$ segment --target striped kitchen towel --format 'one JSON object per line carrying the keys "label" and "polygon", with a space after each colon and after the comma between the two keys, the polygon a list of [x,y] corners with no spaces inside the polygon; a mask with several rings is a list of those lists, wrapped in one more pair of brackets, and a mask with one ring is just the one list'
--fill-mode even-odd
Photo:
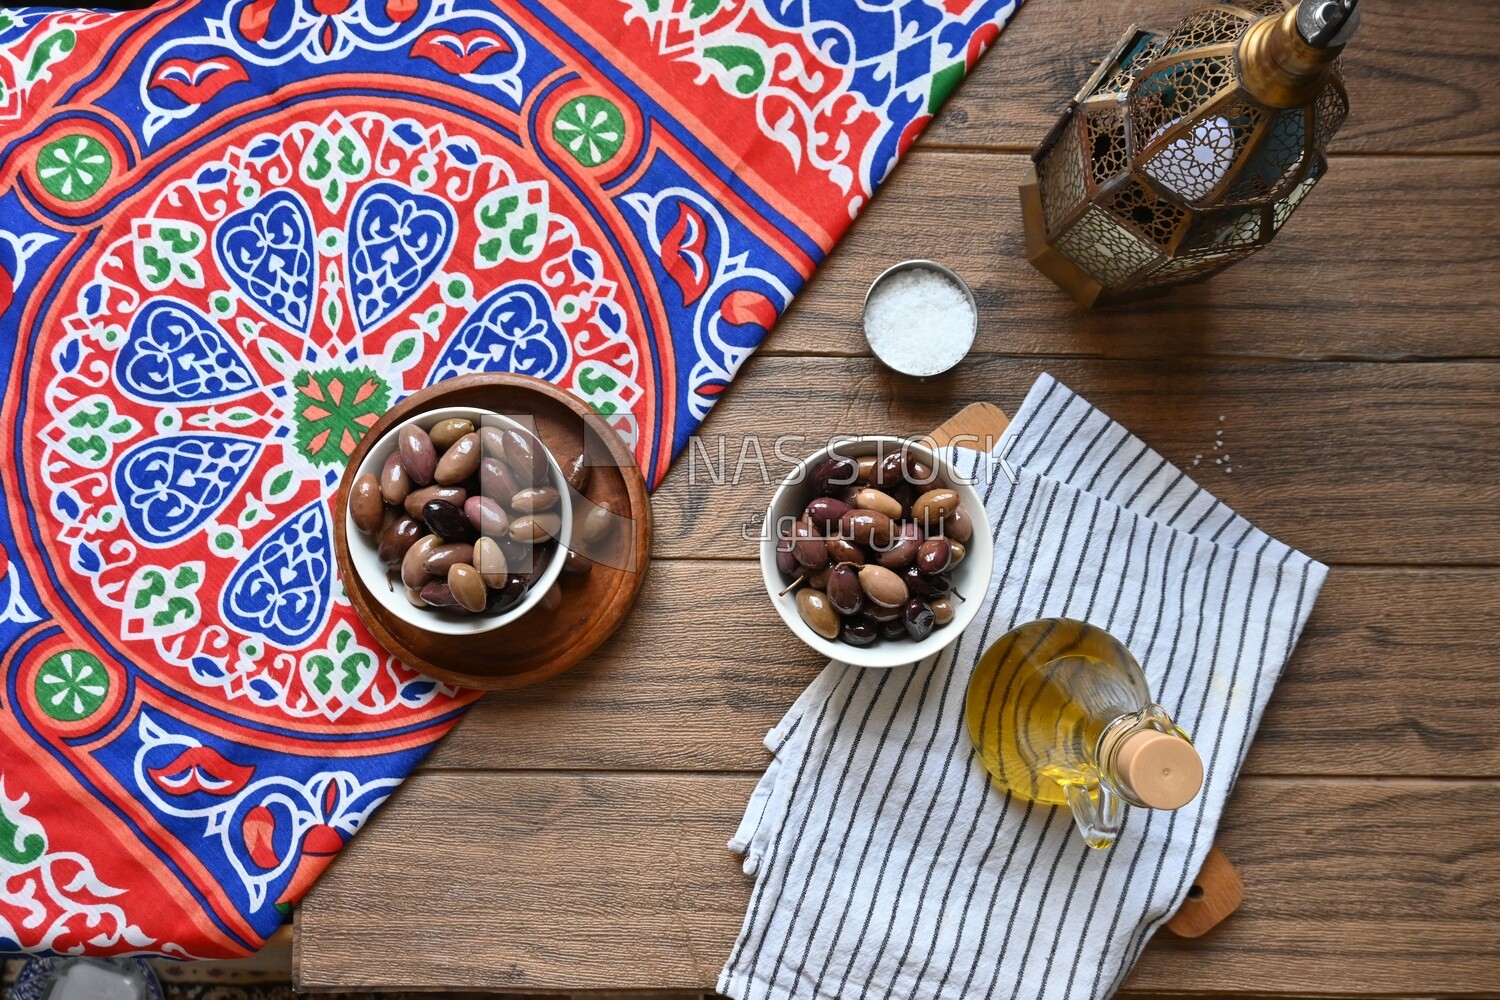
{"label": "striped kitchen towel", "polygon": [[[957,472],[978,475],[995,540],[996,563],[981,613],[947,652],[908,667],[876,672],[832,662],[766,738],[774,758],[731,845],[756,883],[746,919],[717,987],[734,1000],[970,998],[1093,1000],[1116,990],[1154,931],[1175,911],[1200,867],[1260,717],[1326,575],[1325,567],[1255,529],[1120,426],[1049,376],[1042,377],[1018,412],[1005,441],[1018,481],[999,474],[995,457],[956,451]],[[1019,623],[1050,616],[1079,617],[1120,637],[1142,663],[1157,699],[1194,738],[1206,765],[1204,792],[1175,813],[1130,809],[1115,847],[1099,852],[1086,847],[1065,810],[1016,800],[991,785],[963,726],[964,694],[974,663],[988,645]]]}

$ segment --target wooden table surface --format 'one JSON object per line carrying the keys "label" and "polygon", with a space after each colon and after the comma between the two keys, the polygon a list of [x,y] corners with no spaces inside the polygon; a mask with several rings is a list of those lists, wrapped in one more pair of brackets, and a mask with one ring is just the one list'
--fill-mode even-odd
{"label": "wooden table surface", "polygon": [[[1205,463],[1194,475],[1255,523],[1334,567],[1224,816],[1219,842],[1243,872],[1247,899],[1237,915],[1199,941],[1157,938],[1129,981],[1126,992],[1279,995],[1496,995],[1500,987],[1500,328],[1500,5],[1490,0],[1365,0],[1365,22],[1347,57],[1352,106],[1327,177],[1270,249],[1212,281],[1142,307],[1083,312],[1025,264],[1016,190],[1030,149],[1090,69],[1129,23],[1170,24],[1190,0],[1031,0],[793,306],[705,425],[736,458],[747,435],[926,431],[972,400],[992,400],[1012,412],[1037,374],[1048,370],[1184,467],[1222,431],[1235,473]],[[477,989],[541,992],[711,989],[742,919],[750,884],[724,846],[768,757],[759,741],[823,664],[788,634],[765,599],[743,523],[765,507],[769,485],[693,485],[680,461],[655,496],[656,560],[632,619],[590,662],[541,688],[487,696],[347,850],[299,908],[295,971],[303,989]],[[972,283],[982,311],[977,353],[952,376],[918,383],[886,374],[869,358],[855,319],[868,281],[891,262],[916,255],[947,261]]]}

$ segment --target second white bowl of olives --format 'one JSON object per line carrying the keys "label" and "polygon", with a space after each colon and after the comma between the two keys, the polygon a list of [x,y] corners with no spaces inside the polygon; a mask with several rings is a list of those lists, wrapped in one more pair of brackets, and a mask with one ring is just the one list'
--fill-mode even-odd
{"label": "second white bowl of olives", "polygon": [[759,555],[764,581],[776,609],[791,630],[810,647],[831,658],[862,667],[891,668],[924,659],[951,644],[976,615],[990,580],[993,557],[990,529],[979,493],[955,474],[943,452],[894,436],[867,436],[839,441],[801,461],[777,490],[769,506]]}

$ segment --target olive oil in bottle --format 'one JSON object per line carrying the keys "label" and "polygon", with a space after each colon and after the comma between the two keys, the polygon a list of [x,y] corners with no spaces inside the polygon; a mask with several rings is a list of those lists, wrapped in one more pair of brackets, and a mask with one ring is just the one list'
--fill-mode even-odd
{"label": "olive oil in bottle", "polygon": [[969,732],[984,764],[998,786],[1023,799],[1070,807],[1085,839],[1091,846],[1104,847],[1115,841],[1125,804],[1174,810],[1193,800],[1202,785],[1203,765],[1187,737],[1152,699],[1142,670],[1125,647],[1102,629],[1071,619],[1047,619],[1020,626],[990,646],[976,666],[967,691],[966,715]]}

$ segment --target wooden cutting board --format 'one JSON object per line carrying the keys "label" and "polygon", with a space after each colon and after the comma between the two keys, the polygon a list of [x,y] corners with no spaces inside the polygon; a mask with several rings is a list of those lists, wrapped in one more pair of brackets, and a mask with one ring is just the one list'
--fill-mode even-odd
{"label": "wooden cutting board", "polygon": [[[1236,910],[1243,900],[1243,882],[1234,866],[1215,844],[1210,851],[1182,906],[1165,927],[1180,937],[1200,937]],[[980,402],[967,406],[931,433],[938,445],[950,445],[988,452],[993,450],[1009,424],[1009,417],[994,404]]]}

